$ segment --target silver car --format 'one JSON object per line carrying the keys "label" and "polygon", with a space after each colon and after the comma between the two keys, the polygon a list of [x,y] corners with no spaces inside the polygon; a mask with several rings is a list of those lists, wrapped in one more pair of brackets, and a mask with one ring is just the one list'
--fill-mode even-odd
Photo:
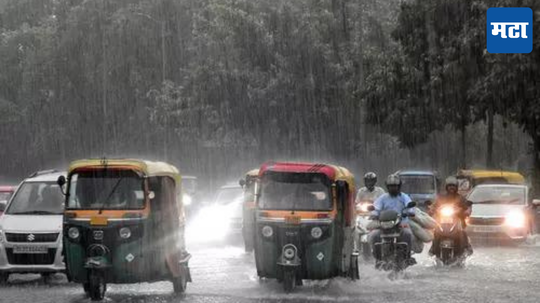
{"label": "silver car", "polygon": [[61,174],[57,172],[47,171],[33,174],[22,182],[10,201],[4,214],[0,218],[0,282],[6,282],[11,273],[40,273],[45,276],[57,272],[63,272],[65,268],[62,257],[62,237],[63,201],[64,197],[56,181]]}
{"label": "silver car", "polygon": [[532,213],[528,197],[529,193],[527,185],[494,184],[477,185],[470,193],[467,198],[473,202],[472,213],[468,220],[467,233],[473,238],[479,238],[499,240],[511,240],[517,242],[525,241],[532,232]]}

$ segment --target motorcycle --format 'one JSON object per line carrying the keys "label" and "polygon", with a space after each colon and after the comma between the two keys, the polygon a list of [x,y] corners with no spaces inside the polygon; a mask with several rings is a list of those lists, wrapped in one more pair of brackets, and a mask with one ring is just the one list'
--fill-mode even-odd
{"label": "motorcycle", "polygon": [[[387,271],[399,272],[411,265],[408,253],[410,245],[404,242],[399,242],[399,238],[401,234],[402,228],[401,223],[403,218],[410,216],[405,212],[409,209],[416,207],[416,202],[409,202],[405,209],[400,213],[393,210],[385,210],[380,213],[378,218],[381,232],[381,241],[374,244],[374,249],[378,255],[376,266],[378,268]],[[370,210],[374,210],[374,206],[369,206]]]}
{"label": "motorcycle", "polygon": [[445,205],[436,210],[436,216],[438,223],[438,227],[435,232],[435,236],[434,243],[438,243],[438,249],[433,250],[438,262],[446,266],[453,264],[461,264],[465,259],[467,257],[465,253],[464,226],[462,225],[462,221],[459,217],[461,210],[452,205]]}

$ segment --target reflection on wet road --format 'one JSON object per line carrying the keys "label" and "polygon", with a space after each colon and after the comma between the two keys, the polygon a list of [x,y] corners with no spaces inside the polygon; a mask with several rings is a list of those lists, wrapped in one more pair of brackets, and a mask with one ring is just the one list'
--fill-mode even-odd
{"label": "reflection on wet road", "polygon": [[[109,285],[106,302],[249,302],[326,302],[330,301],[381,302],[539,302],[540,246],[502,247],[477,247],[464,268],[440,268],[425,254],[416,257],[419,264],[408,269],[404,275],[396,280],[390,280],[385,273],[376,271],[371,264],[361,264],[361,279],[355,283],[341,277],[327,281],[307,281],[292,294],[284,294],[281,285],[275,281],[259,280],[256,274],[252,253],[245,253],[241,247],[225,246],[220,248],[199,246],[191,249],[193,256],[191,266],[194,283],[189,284],[186,296],[173,295],[171,283],[165,282],[128,285]],[[91,302],[83,296],[82,287],[76,284],[68,283],[63,275],[56,275],[46,282],[38,275],[14,275],[7,286],[0,288],[0,302]]]}

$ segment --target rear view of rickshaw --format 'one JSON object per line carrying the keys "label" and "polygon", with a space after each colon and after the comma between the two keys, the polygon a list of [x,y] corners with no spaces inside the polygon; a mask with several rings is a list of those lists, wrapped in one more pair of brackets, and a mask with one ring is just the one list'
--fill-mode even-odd
{"label": "rear view of rickshaw", "polygon": [[178,171],[174,166],[161,162],[153,162],[141,160],[111,160],[100,159],[75,161],[70,165],[67,178],[62,176],[57,180],[60,186],[67,182],[67,187],[63,227],[66,270],[72,280],[83,285],[85,293],[93,300],[103,300],[106,291],[107,283],[135,283],[167,280],[173,282],[174,292],[183,293],[191,279],[188,264],[190,257],[185,248],[184,235],[184,214],[181,191],[181,178]]}
{"label": "rear view of rickshaw", "polygon": [[250,252],[254,250],[255,228],[255,185],[258,178],[259,169],[254,169],[246,173],[245,179],[241,179],[239,182],[242,187],[244,191],[243,212],[243,216],[242,235],[243,235],[245,251]]}
{"label": "rear view of rickshaw", "polygon": [[355,187],[353,175],[346,168],[323,164],[275,162],[264,164],[260,169],[256,192],[256,207],[255,257],[258,276],[262,278],[273,278],[281,281],[286,292],[292,291],[296,285],[301,285],[303,279],[314,280],[328,279],[338,276],[344,276],[353,279],[358,279],[358,255],[354,253],[355,205],[354,201]]}

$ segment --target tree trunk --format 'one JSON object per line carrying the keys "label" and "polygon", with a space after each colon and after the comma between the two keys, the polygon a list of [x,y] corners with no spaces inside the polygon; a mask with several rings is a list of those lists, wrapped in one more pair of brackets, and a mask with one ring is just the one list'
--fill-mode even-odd
{"label": "tree trunk", "polygon": [[461,127],[460,131],[461,133],[461,156],[460,163],[461,169],[465,169],[467,168],[467,164],[466,145],[466,124],[463,124]]}
{"label": "tree trunk", "polygon": [[494,122],[494,118],[493,105],[490,105],[488,109],[487,126],[488,126],[487,143],[486,168],[491,169],[495,168],[494,167],[493,158],[493,140],[494,132],[493,134]]}

